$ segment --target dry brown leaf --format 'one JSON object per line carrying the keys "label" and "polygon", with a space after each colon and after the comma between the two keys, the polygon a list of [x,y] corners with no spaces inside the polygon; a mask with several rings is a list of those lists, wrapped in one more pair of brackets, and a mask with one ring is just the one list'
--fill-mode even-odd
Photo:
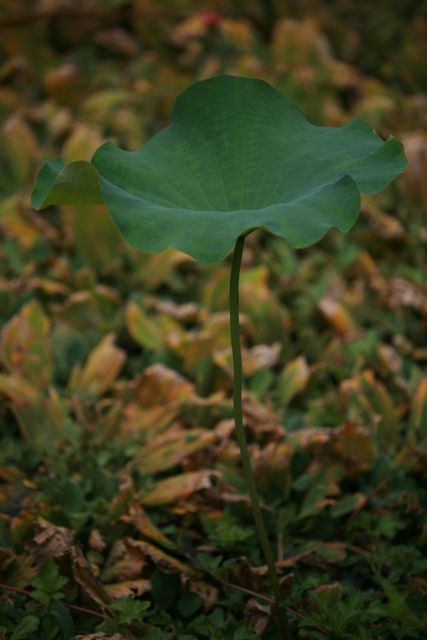
{"label": "dry brown leaf", "polygon": [[427,206],[427,182],[426,178],[427,172],[427,135],[425,131],[416,131],[403,135],[402,140],[408,160],[408,166],[403,176],[399,180],[405,184],[405,192],[414,204],[423,206]]}
{"label": "dry brown leaf", "polygon": [[282,474],[288,469],[292,454],[291,448],[288,443],[283,443],[271,442],[261,449],[259,451],[253,460],[256,473],[259,478],[259,483],[273,474]]}
{"label": "dry brown leaf", "polygon": [[147,542],[133,539],[131,538],[125,538],[124,543],[131,554],[137,558],[141,558],[144,560],[149,559],[166,572],[179,572],[191,578],[197,578],[199,574],[179,560],[155,546]]}
{"label": "dry brown leaf", "polygon": [[244,424],[256,435],[267,435],[272,439],[277,440],[283,438],[285,432],[278,415],[274,410],[259,402],[249,393],[243,392],[242,407]]}
{"label": "dry brown leaf", "polygon": [[200,470],[181,474],[157,482],[154,488],[143,495],[141,501],[143,505],[152,506],[173,503],[184,500],[196,492],[201,490],[210,488],[212,485],[211,478],[221,476],[220,472],[213,470]]}
{"label": "dry brown leaf", "polygon": [[360,251],[358,260],[363,276],[367,278],[369,284],[373,291],[379,296],[381,300],[386,299],[388,287],[387,281],[381,273],[373,258],[365,251]]}
{"label": "dry brown leaf", "polygon": [[140,407],[138,402],[126,404],[122,413],[122,419],[120,423],[119,430],[123,437],[131,436],[135,436],[148,433],[153,436],[164,431],[171,425],[178,414],[179,408],[176,404],[155,406],[145,409]]}
{"label": "dry brown leaf", "polygon": [[407,307],[415,309],[427,316],[427,297],[426,292],[423,287],[405,278],[399,277],[388,280],[388,294],[387,298],[388,304],[391,309],[397,309],[403,307]]}
{"label": "dry brown leaf", "polygon": [[340,335],[345,335],[355,330],[355,325],[349,313],[340,303],[329,296],[326,296],[319,301],[318,306],[319,310],[323,317],[333,330],[335,331]]}
{"label": "dry brown leaf", "polygon": [[[271,345],[257,345],[249,349],[242,347],[242,360],[243,372],[245,376],[251,376],[258,371],[262,369],[267,369],[276,365],[280,358],[281,346],[277,341]],[[213,351],[213,361],[231,376],[233,371],[231,347]],[[230,341],[227,335],[227,343]]]}
{"label": "dry brown leaf", "polygon": [[103,582],[111,583],[116,582],[127,582],[141,579],[147,564],[146,558],[140,554],[137,556],[129,551],[123,540],[118,540],[113,544],[107,561],[102,572],[102,578]]}
{"label": "dry brown leaf", "polygon": [[194,385],[173,370],[162,364],[158,363],[147,368],[141,376],[135,381],[135,394],[139,403],[145,407],[161,406],[170,404],[176,402],[181,403],[194,395]]}
{"label": "dry brown leaf", "polygon": [[193,374],[197,367],[204,358],[210,358],[215,344],[215,338],[208,331],[190,331],[180,335],[176,334],[170,338],[168,344],[182,359],[184,368],[187,373]]}
{"label": "dry brown leaf", "polygon": [[116,28],[112,28],[96,32],[95,39],[96,43],[114,52],[131,58],[137,55],[139,51],[139,47],[137,42],[127,30],[118,27]]}
{"label": "dry brown leaf", "polygon": [[175,544],[166,537],[152,522],[148,515],[138,502],[134,500],[130,502],[128,514],[122,516],[120,520],[134,526],[135,528],[142,536],[167,548],[175,549]]}
{"label": "dry brown leaf", "polygon": [[348,474],[357,474],[368,470],[376,454],[376,450],[372,436],[366,429],[351,422],[346,422],[344,425],[333,431],[333,446],[337,454],[346,462]]}
{"label": "dry brown leaf", "polygon": [[405,238],[405,231],[403,226],[397,217],[389,215],[380,210],[371,200],[365,199],[362,214],[369,220],[372,229],[376,236],[385,240],[401,240]]}
{"label": "dry brown leaf", "polygon": [[268,625],[271,613],[271,605],[264,605],[254,598],[250,598],[245,604],[244,613],[245,617],[249,620],[250,627],[254,630],[257,635],[262,636]]}
{"label": "dry brown leaf", "polygon": [[287,441],[292,451],[296,450],[300,448],[305,449],[316,448],[321,447],[329,443],[334,432],[334,430],[330,428],[306,427],[290,432],[288,435]]}
{"label": "dry brown leaf", "polygon": [[92,529],[90,532],[88,541],[89,547],[93,550],[101,552],[106,548],[106,543],[101,534],[97,529]]}
{"label": "dry brown leaf", "polygon": [[40,566],[49,558],[69,560],[73,576],[75,580],[89,597],[103,608],[108,608],[112,600],[101,583],[95,577],[88,562],[84,556],[79,546],[75,543],[74,534],[71,530],[64,527],[57,526],[45,521],[39,521],[37,525],[38,532],[33,539],[30,546],[36,560]]}
{"label": "dry brown leaf", "polygon": [[136,466],[145,473],[155,473],[166,470],[181,463],[191,455],[208,447],[214,443],[215,439],[215,434],[211,431],[204,429],[194,429],[188,430],[177,427],[172,427],[168,431],[163,433],[151,440],[145,445],[141,449],[135,458],[129,463],[132,467]]}
{"label": "dry brown leaf", "polygon": [[44,294],[53,296],[62,295],[68,295],[70,292],[70,287],[64,284],[51,279],[38,277],[30,277],[26,283],[27,287],[31,290],[41,290]]}
{"label": "dry brown leaf", "polygon": [[[41,230],[37,227],[27,210],[25,209],[17,196],[0,201],[0,230],[8,237],[14,238],[24,250],[26,252],[30,251],[40,240],[42,236]],[[48,226],[50,233],[52,228]]]}
{"label": "dry brown leaf", "polygon": [[24,377],[27,382],[40,389],[45,389],[51,381],[52,367],[52,356],[49,338],[49,322],[37,300],[27,304],[2,327],[0,342],[0,356],[3,363],[9,370]]}
{"label": "dry brown leaf", "polygon": [[130,580],[104,586],[108,594],[113,598],[118,598],[139,597],[151,589],[151,581],[147,579],[139,579],[135,580]]}
{"label": "dry brown leaf", "polygon": [[154,298],[150,301],[150,305],[159,313],[170,317],[181,322],[189,322],[193,323],[198,320],[200,311],[198,305],[194,303],[177,304],[171,300],[165,300]]}
{"label": "dry brown leaf", "polygon": [[104,336],[100,342],[90,354],[83,368],[77,367],[73,370],[70,382],[71,390],[99,396],[106,392],[111,386],[119,374],[125,360],[126,356],[124,351],[115,346],[115,335],[111,333]]}
{"label": "dry brown leaf", "polygon": [[72,545],[74,544],[74,534],[71,530],[64,527],[57,526],[47,522],[42,521],[37,524],[38,532],[34,538],[30,546],[34,550],[36,559],[42,565],[47,558],[58,559],[68,554]]}
{"label": "dry brown leaf", "polygon": [[411,412],[411,435],[413,436],[422,434],[424,436],[427,432],[427,377],[423,377],[420,381],[413,397]]}
{"label": "dry brown leaf", "polygon": [[[153,290],[163,283],[168,282],[176,267],[181,264],[194,261],[191,257],[183,253],[172,248],[169,248],[159,253],[149,254],[143,254],[135,250],[135,258],[137,275],[146,290]],[[151,92],[150,86],[147,91]]]}
{"label": "dry brown leaf", "polygon": [[102,608],[108,608],[111,603],[111,597],[103,586],[94,575],[89,563],[84,556],[80,548],[75,543],[70,550],[70,555],[72,562],[73,577],[87,595]]}
{"label": "dry brown leaf", "polygon": [[281,344],[275,341],[272,345],[258,345],[246,350],[242,357],[243,357],[243,371],[245,376],[252,376],[257,370],[270,368],[276,365],[279,361],[281,350]]}
{"label": "dry brown leaf", "polygon": [[401,372],[402,366],[402,361],[396,349],[390,345],[381,343],[378,345],[377,352],[378,356],[381,363],[386,369],[389,372],[393,374],[397,374]]}
{"label": "dry brown leaf", "polygon": [[[4,581],[7,575],[7,584],[18,589],[25,589],[31,582],[37,574],[37,570],[34,565],[33,558],[28,554],[24,554],[20,555],[15,553],[10,549],[4,547],[0,547],[0,576],[2,576]],[[1,516],[0,520],[4,520],[7,516]]]}
{"label": "dry brown leaf", "polygon": [[43,84],[50,98],[54,101],[60,104],[73,104],[81,99],[81,76],[80,71],[77,66],[71,63],[66,63],[46,71],[43,78]]}
{"label": "dry brown leaf", "polygon": [[188,583],[188,587],[190,592],[196,594],[202,599],[205,611],[210,611],[218,600],[219,596],[219,590],[214,586],[204,581],[192,579]]}

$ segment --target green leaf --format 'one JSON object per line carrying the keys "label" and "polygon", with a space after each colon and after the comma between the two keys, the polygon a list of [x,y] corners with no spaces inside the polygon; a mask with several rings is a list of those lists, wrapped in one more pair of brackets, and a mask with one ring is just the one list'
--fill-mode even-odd
{"label": "green leaf", "polygon": [[68,582],[67,578],[61,576],[57,566],[53,559],[49,558],[45,563],[39,574],[31,583],[35,590],[32,593],[32,597],[44,604],[48,604],[55,600],[61,599],[63,595],[61,591],[63,587]]}
{"label": "green leaf", "polygon": [[32,615],[28,615],[23,618],[18,624],[9,640],[23,640],[39,628],[39,619]]}
{"label": "green leaf", "polygon": [[76,162],[66,166],[59,157],[45,164],[36,179],[32,200],[34,208],[40,209],[51,204],[105,202],[126,241],[142,250],[153,253],[172,246],[203,262],[212,262],[223,258],[232,248],[238,236],[256,228],[262,228],[285,239],[294,248],[306,247],[319,241],[332,226],[346,233],[354,225],[360,206],[360,192],[371,193],[379,191],[405,169],[406,161],[401,144],[393,138],[382,141],[365,121],[355,120],[341,128],[320,127],[310,124],[290,100],[263,81],[229,76],[219,76],[192,85],[178,97],[172,115],[172,124],[156,135],[140,149],[134,152],[121,151],[111,143],[102,144],[90,162]]}
{"label": "green leaf", "polygon": [[32,205],[37,210],[53,204],[72,204],[76,205],[97,204],[103,202],[99,189],[99,180],[97,172],[90,163],[83,161],[73,162],[66,166],[63,160],[58,157],[45,163],[37,177],[32,196]]}
{"label": "green leaf", "polygon": [[159,608],[167,611],[173,607],[178,598],[181,585],[179,574],[175,573],[167,574],[157,570],[153,572],[151,579],[151,588],[154,601]]}
{"label": "green leaf", "polygon": [[129,598],[125,598],[113,603],[112,608],[118,615],[119,621],[122,624],[131,624],[134,622],[142,622],[146,611],[150,606],[150,601],[140,601]]}
{"label": "green leaf", "polygon": [[177,611],[185,618],[189,618],[202,606],[203,602],[200,597],[195,594],[191,593],[183,593],[180,597],[176,605]]}
{"label": "green leaf", "polygon": [[68,610],[61,602],[53,602],[50,607],[49,613],[58,623],[60,627],[62,632],[62,636],[64,640],[72,640],[75,636],[75,628],[74,624],[73,619]]}

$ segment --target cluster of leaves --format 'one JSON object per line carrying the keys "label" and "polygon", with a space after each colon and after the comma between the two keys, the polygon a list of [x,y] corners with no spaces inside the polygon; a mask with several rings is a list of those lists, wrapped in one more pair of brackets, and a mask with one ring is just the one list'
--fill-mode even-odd
{"label": "cluster of leaves", "polygon": [[[248,640],[272,637],[268,578],[256,540],[233,432],[227,306],[229,265],[202,266],[175,250],[149,256],[125,247],[102,207],[58,207],[40,216],[31,211],[29,196],[34,171],[44,159],[60,152],[67,160],[88,159],[104,137],[133,150],[165,124],[173,99],[190,81],[222,71],[263,77],[295,99],[314,122],[336,125],[357,114],[367,118],[384,137],[391,131],[405,141],[410,163],[408,174],[382,196],[364,201],[362,217],[349,238],[331,232],[315,249],[296,252],[274,238],[255,233],[248,238],[241,283],[242,329],[245,384],[244,411],[253,461],[293,627],[302,638],[420,640],[425,637],[427,593],[426,532],[427,393],[425,333],[427,316],[425,206],[426,112],[421,60],[423,23],[419,16],[400,40],[406,76],[390,86],[382,58],[378,75],[372,75],[374,48],[362,70],[349,64],[354,23],[333,22],[326,2],[318,18],[280,16],[274,3],[246,2],[232,14],[215,2],[215,10],[199,12],[195,2],[93,2],[35,3],[30,16],[27,2],[1,2],[0,87],[1,142],[0,173],[0,425],[0,638],[5,640],[134,638]],[[335,58],[325,32],[342,55]],[[340,9],[347,17],[350,3],[340,2]]]}

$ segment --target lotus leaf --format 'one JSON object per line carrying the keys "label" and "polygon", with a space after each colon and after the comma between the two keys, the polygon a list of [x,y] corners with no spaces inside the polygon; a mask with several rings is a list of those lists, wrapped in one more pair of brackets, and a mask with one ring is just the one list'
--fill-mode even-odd
{"label": "lotus leaf", "polygon": [[65,165],[61,158],[55,158],[44,165],[37,177],[32,198],[33,207],[38,210],[51,204],[105,203],[126,241],[147,253],[174,247],[203,262],[212,262],[222,259],[233,247],[237,238],[251,230],[261,228],[285,239],[291,247],[300,248],[315,244],[332,226],[346,233],[354,224],[360,208],[360,193],[379,192],[406,167],[406,160],[400,143],[392,137],[384,142],[364,120],[357,119],[340,128],[315,126],[307,121],[301,111],[286,97],[264,81],[230,76],[219,76],[193,84],[179,96],[172,112],[171,123],[137,151],[124,151],[108,141],[98,149],[90,162],[80,161]]}

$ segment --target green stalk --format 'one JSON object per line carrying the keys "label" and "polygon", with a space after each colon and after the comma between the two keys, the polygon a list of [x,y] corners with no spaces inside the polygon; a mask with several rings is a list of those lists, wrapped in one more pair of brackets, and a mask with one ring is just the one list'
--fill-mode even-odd
{"label": "green stalk", "polygon": [[256,530],[259,541],[267,566],[276,602],[275,613],[282,640],[290,640],[290,632],[273,555],[266,531],[261,509],[254,475],[250,459],[243,420],[242,405],[242,363],[240,341],[239,308],[239,277],[245,236],[240,236],[237,240],[235,245],[231,270],[229,296],[230,328],[233,364],[233,401],[236,437],[240,449],[242,461],[248,487]]}

